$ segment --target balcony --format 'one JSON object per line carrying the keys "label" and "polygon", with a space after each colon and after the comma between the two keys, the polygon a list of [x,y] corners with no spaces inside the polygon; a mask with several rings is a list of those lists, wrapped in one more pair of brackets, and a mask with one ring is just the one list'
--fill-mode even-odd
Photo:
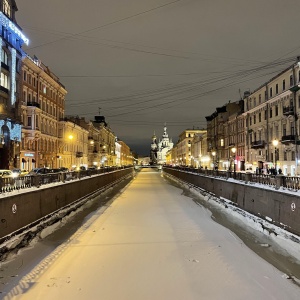
{"label": "balcony", "polygon": [[265,146],[265,141],[263,140],[257,140],[259,141],[255,141],[251,143],[251,148],[255,149],[264,148]]}
{"label": "balcony", "polygon": [[283,107],[283,115],[294,115],[294,107],[292,106],[285,106],[287,107]]}
{"label": "balcony", "polygon": [[76,152],[76,157],[78,158],[83,157],[83,152]]}
{"label": "balcony", "polygon": [[284,135],[283,137],[282,135],[281,142],[283,144],[295,143],[295,135]]}
{"label": "balcony", "polygon": [[36,102],[27,102],[27,106],[31,106],[35,107],[40,108],[40,104]]}

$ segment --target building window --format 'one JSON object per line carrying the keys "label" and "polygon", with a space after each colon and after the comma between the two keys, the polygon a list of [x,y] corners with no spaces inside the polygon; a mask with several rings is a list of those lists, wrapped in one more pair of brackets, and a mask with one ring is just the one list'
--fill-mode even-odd
{"label": "building window", "polygon": [[270,97],[272,97],[272,86],[270,89]]}
{"label": "building window", "polygon": [[259,113],[258,117],[259,115],[259,122],[261,122],[261,113]]}
{"label": "building window", "polygon": [[284,161],[287,161],[287,153],[288,152],[284,151]]}
{"label": "building window", "polygon": [[26,82],[27,73],[24,71],[23,76],[23,80]]}
{"label": "building window", "polygon": [[267,119],[267,112],[269,111],[265,110],[264,117],[266,121]]}
{"label": "building window", "polygon": [[259,94],[259,104],[261,104],[261,94]]}
{"label": "building window", "polygon": [[290,131],[291,129],[291,135],[294,135],[295,134],[295,130],[294,123],[291,123]]}
{"label": "building window", "polygon": [[272,108],[270,108],[270,118],[272,118]]}
{"label": "building window", "polygon": [[291,158],[294,162],[295,158],[295,151],[293,151],[291,152],[292,156]]}
{"label": "building window", "polygon": [[7,89],[9,89],[9,77],[5,74],[2,72],[1,73],[1,86]]}
{"label": "building window", "polygon": [[276,84],[276,95],[277,95],[279,91],[278,88],[278,84]]}
{"label": "building window", "polygon": [[278,116],[278,105],[276,105],[275,108],[275,116]]}
{"label": "building window", "polygon": [[8,65],[8,56],[7,52],[3,49],[2,48],[2,52],[1,61],[6,65]]}
{"label": "building window", "polygon": [[27,121],[27,127],[28,125],[31,129],[32,123],[32,117],[30,116],[28,116]]}
{"label": "building window", "polygon": [[282,128],[283,134],[283,136],[286,136],[286,124],[283,124],[283,130]]}
{"label": "building window", "polygon": [[3,13],[10,18],[11,18],[11,8],[10,4],[8,0],[3,0]]}
{"label": "building window", "polygon": [[293,75],[290,75],[290,87],[293,86]]}
{"label": "building window", "polygon": [[256,115],[254,115],[253,118],[253,124],[256,124]]}
{"label": "building window", "polygon": [[284,79],[282,84],[283,92],[286,88],[285,85],[285,81]]}

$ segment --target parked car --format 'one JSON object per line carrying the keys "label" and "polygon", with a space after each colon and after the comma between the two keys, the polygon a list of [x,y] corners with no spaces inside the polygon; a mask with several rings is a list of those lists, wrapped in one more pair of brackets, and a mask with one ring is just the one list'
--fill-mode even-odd
{"label": "parked car", "polygon": [[11,170],[7,170],[3,169],[5,170],[0,170],[0,177],[3,178],[12,178],[16,177],[12,171]]}
{"label": "parked car", "polygon": [[46,168],[34,168],[36,169],[32,169],[28,174],[30,176],[40,175],[47,174],[51,172],[50,169]]}
{"label": "parked car", "polygon": [[20,176],[21,174],[21,169],[14,169],[12,170],[13,176],[14,178],[15,176],[15,178]]}
{"label": "parked car", "polygon": [[24,176],[28,175],[29,171],[28,173],[28,170],[23,169],[22,171],[21,169],[21,173],[20,176]]}

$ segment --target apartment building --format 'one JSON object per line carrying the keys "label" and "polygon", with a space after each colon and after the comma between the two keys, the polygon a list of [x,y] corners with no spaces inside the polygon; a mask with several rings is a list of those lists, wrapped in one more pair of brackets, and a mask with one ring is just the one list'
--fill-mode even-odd
{"label": "apartment building", "polygon": [[246,130],[245,148],[246,166],[249,169],[258,169],[266,171],[271,168],[281,169],[285,175],[293,175],[300,174],[299,161],[299,128],[300,96],[299,92],[300,74],[299,57],[295,63],[248,95],[245,99],[245,110],[244,114]]}
{"label": "apartment building", "polygon": [[64,118],[66,89],[61,83],[59,79],[49,68],[36,58],[32,58],[27,55],[23,60],[22,71],[21,120],[23,124],[22,131],[22,140],[20,152],[20,163],[19,168],[30,170],[37,167],[42,167],[57,168],[61,163],[58,158],[59,154],[58,151],[59,143],[58,128],[59,120]]}
{"label": "apartment building", "polygon": [[[229,102],[221,107],[216,108],[216,111],[211,115],[206,117],[207,125],[207,150],[214,167],[223,170],[227,170],[236,164],[237,166],[237,158],[242,159],[243,150],[241,150],[242,146],[241,147],[242,142],[237,142],[243,140],[243,137],[239,136],[238,134],[242,135],[243,127],[240,115],[243,111],[244,107],[243,99],[235,102]],[[236,153],[238,145],[240,146]],[[239,157],[236,155],[239,154]]]}

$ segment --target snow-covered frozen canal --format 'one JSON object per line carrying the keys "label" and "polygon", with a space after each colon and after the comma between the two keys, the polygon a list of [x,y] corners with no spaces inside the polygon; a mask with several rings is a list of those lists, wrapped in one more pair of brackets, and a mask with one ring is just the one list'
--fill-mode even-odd
{"label": "snow-covered frozen canal", "polygon": [[56,248],[51,250],[48,256],[29,269],[27,274],[18,279],[18,283],[12,290],[2,294],[3,299],[39,299],[43,300],[54,299],[72,300],[81,299],[126,300],[154,300],[244,299],[295,299],[300,300],[300,288],[284,277],[282,273],[253,252],[235,235],[229,230],[212,220],[210,212],[202,206],[198,205],[190,198],[183,195],[182,190],[168,183],[159,172],[144,168],[124,190],[106,209],[95,212],[78,231]]}

